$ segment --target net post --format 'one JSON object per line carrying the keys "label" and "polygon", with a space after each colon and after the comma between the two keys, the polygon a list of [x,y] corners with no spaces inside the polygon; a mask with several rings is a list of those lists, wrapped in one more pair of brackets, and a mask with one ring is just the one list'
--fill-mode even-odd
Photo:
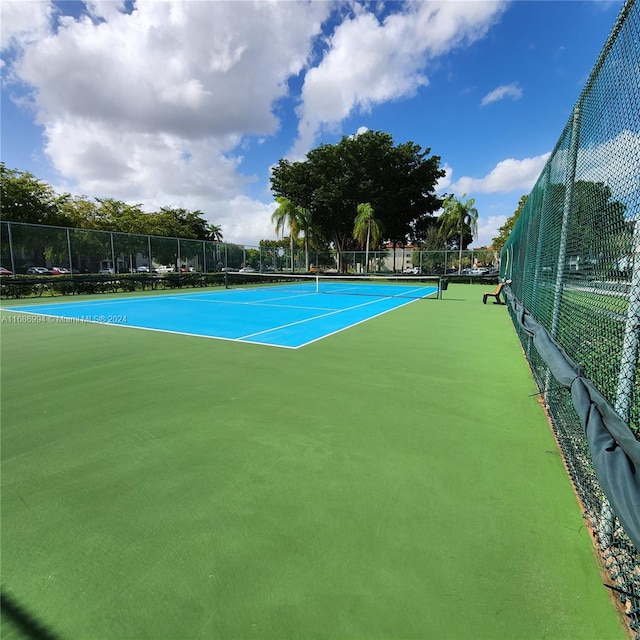
{"label": "net post", "polygon": [[320,277],[319,274],[316,273],[315,278],[315,292],[317,293],[320,291],[319,286]]}

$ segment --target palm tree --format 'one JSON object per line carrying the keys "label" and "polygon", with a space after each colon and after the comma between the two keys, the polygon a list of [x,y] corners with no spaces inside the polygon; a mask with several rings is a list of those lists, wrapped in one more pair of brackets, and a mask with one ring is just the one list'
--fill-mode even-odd
{"label": "palm tree", "polygon": [[298,237],[301,227],[300,212],[300,208],[295,206],[288,198],[278,196],[276,200],[279,206],[271,215],[271,221],[275,223],[275,230],[277,235],[280,231],[284,232],[284,228],[288,225],[290,232],[291,264],[291,271],[294,272],[294,240]]}
{"label": "palm tree", "polygon": [[440,224],[443,231],[448,239],[454,237],[458,240],[459,258],[458,274],[461,274],[462,264],[463,238],[465,234],[470,234],[473,239],[477,238],[478,228],[477,224],[478,216],[478,212],[475,206],[475,199],[471,198],[465,202],[459,200],[452,195],[448,195],[443,202],[443,212],[439,218]]}
{"label": "palm tree", "polygon": [[223,238],[222,228],[218,225],[213,224],[209,224],[207,230],[207,239],[211,241],[217,242],[221,242]]}
{"label": "palm tree", "polygon": [[297,207],[297,225],[304,235],[305,263],[305,270],[309,271],[309,238],[313,225],[310,210],[302,207]]}
{"label": "palm tree", "polygon": [[381,223],[374,217],[374,211],[370,203],[362,203],[357,206],[357,214],[354,225],[353,236],[362,246],[366,246],[365,261],[365,272],[368,273],[369,265],[369,249],[370,245],[377,246],[381,240],[383,231]]}

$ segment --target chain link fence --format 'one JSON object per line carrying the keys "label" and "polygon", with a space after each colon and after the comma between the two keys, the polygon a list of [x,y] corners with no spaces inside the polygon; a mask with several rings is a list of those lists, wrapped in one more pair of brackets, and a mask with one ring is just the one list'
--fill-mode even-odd
{"label": "chain link fence", "polygon": [[409,272],[426,275],[456,275],[489,277],[498,275],[499,254],[493,250],[481,249],[458,251],[424,251],[412,246],[400,246],[368,251],[346,251],[339,257],[334,250],[320,251],[314,249],[294,248],[273,245],[257,246],[132,234],[86,229],[69,228],[2,221],[0,225],[0,257],[2,267],[16,275],[37,275],[36,270],[58,268],[76,275],[106,273],[114,274],[187,271],[201,273],[212,273],[243,268],[258,271],[331,272],[340,271],[353,274],[374,273],[384,274]]}
{"label": "chain link fence", "polygon": [[[595,386],[635,438],[640,441],[640,377],[638,369],[640,338],[640,7],[636,0],[627,1],[555,148],[526,203],[501,255],[501,276],[511,281],[510,294],[544,329],[581,371],[581,376]],[[618,595],[635,637],[640,639],[640,559],[638,550],[616,516],[594,470],[594,456],[570,392],[553,378],[548,360],[533,344],[531,334],[523,329],[512,304],[510,309],[574,484],[610,579],[607,586]]]}

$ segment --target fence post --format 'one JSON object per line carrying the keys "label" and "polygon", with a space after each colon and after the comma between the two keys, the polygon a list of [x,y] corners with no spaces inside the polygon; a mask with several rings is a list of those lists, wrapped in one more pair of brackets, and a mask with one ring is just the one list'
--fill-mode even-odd
{"label": "fence post", "polygon": [[629,294],[629,302],[625,324],[625,329],[615,405],[615,410],[626,423],[630,423],[630,412],[635,380],[637,373],[638,358],[640,347],[640,219],[634,225],[632,257],[632,273]]}
{"label": "fence post", "polygon": [[557,334],[563,285],[564,269],[569,222],[573,201],[574,187],[578,152],[579,148],[579,136],[581,112],[580,106],[574,108],[570,137],[570,142],[567,173],[560,244],[557,264],[551,332],[551,336],[555,338]]}
{"label": "fence post", "polygon": [[110,241],[111,251],[112,263],[115,275],[118,271],[117,266],[115,259],[114,240],[113,236],[113,232],[110,232]]}
{"label": "fence post", "polygon": [[72,253],[71,251],[70,230],[69,228],[66,228],[67,249],[68,251],[68,262],[71,273],[73,275]]}
{"label": "fence post", "polygon": [[538,209],[537,202],[532,202],[532,207],[536,207],[539,212],[538,233],[532,291],[532,303],[537,302],[539,287],[539,281],[542,264],[543,242],[544,213],[546,209],[545,205],[550,193],[550,167],[547,165],[545,169],[544,183],[542,197],[542,201]]}
{"label": "fence post", "polygon": [[11,264],[11,270],[15,278],[16,272],[15,265],[15,261],[13,249],[12,234],[12,222],[7,222],[8,239],[9,245],[10,256]]}

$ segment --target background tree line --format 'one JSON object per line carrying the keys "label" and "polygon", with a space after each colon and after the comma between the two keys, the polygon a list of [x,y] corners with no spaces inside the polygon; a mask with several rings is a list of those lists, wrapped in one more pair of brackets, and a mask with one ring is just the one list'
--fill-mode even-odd
{"label": "background tree line", "polygon": [[[427,251],[464,251],[477,235],[478,212],[473,199],[458,198],[451,194],[436,195],[436,182],[446,174],[440,167],[440,157],[410,141],[395,145],[389,133],[369,131],[355,136],[345,136],[336,144],[324,144],[308,152],[305,160],[296,162],[281,159],[272,172],[271,187],[278,205],[272,217],[278,239],[274,243],[290,250],[325,251],[333,248],[339,253],[358,250],[375,251],[386,245],[401,247],[410,244]],[[51,186],[29,173],[7,168],[0,162],[0,214],[3,220],[10,221],[202,240],[223,241],[222,228],[206,221],[202,212],[166,207],[151,213],[143,211],[141,205],[130,205],[114,199],[57,194]],[[504,243],[527,196],[521,200],[518,210],[500,230],[500,236],[494,239],[494,248],[499,249]],[[271,244],[274,240],[261,240],[260,246]]]}
{"label": "background tree line", "polygon": [[132,205],[110,198],[89,198],[85,196],[73,196],[67,193],[57,194],[51,186],[29,173],[7,168],[4,163],[0,163],[0,217],[5,221],[68,227],[190,239],[220,241],[223,237],[222,229],[218,225],[207,223],[201,210],[191,211],[181,208],[162,207],[158,212],[144,212],[141,205]]}

